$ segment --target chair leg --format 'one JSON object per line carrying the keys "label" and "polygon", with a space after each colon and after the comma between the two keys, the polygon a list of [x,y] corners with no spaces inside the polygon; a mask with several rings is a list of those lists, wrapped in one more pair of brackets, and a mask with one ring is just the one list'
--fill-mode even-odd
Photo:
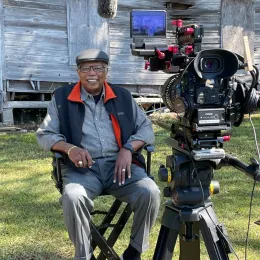
{"label": "chair leg", "polygon": [[[122,231],[127,222],[130,217],[132,212],[130,203],[129,205],[128,203],[118,221],[114,227],[107,240],[106,241],[107,246],[110,248],[112,248]],[[98,257],[97,256],[97,260],[105,260],[106,258],[103,250],[102,249]],[[120,258],[116,258],[114,259],[118,259]]]}
{"label": "chair leg", "polygon": [[[113,203],[106,215],[101,223],[99,228],[97,228],[99,233],[99,234],[103,236],[106,231],[111,224],[112,221],[114,217],[118,211],[122,203],[122,202],[116,199]],[[93,250],[94,251],[97,245],[97,240],[96,242],[94,238],[91,245]]]}
{"label": "chair leg", "polygon": [[[103,260],[107,259],[112,260],[119,260],[119,257],[113,249],[115,243],[121,233],[129,218],[132,212],[130,204],[127,204],[116,224],[111,224],[114,217],[118,211],[122,203],[122,202],[116,199],[108,212],[102,222],[98,228],[93,222],[90,223],[92,238],[92,246],[93,252],[97,246],[98,246],[101,251],[97,257],[92,256],[91,260]],[[106,231],[109,227],[113,227],[113,228],[107,240],[103,236]]]}
{"label": "chair leg", "polygon": [[113,229],[110,235],[107,240],[108,244],[112,247],[115,243],[122,231],[130,217],[132,212],[130,204],[127,204],[116,225]]}
{"label": "chair leg", "polygon": [[109,246],[107,242],[104,238],[99,232],[99,231],[95,225],[91,222],[91,230],[92,238],[96,243],[100,249],[102,253],[100,253],[98,257],[99,258],[95,258],[94,254],[91,258],[91,260],[95,260],[100,259],[101,254],[102,254],[102,259],[117,260],[119,260],[120,259],[116,252],[114,251],[112,247]]}

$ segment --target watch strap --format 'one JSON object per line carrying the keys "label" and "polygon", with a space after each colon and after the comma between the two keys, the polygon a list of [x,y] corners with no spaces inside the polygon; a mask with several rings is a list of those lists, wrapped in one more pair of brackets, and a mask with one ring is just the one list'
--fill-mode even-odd
{"label": "watch strap", "polygon": [[128,150],[132,153],[134,153],[134,149],[132,145],[129,143],[127,143],[123,145],[123,149],[124,148]]}

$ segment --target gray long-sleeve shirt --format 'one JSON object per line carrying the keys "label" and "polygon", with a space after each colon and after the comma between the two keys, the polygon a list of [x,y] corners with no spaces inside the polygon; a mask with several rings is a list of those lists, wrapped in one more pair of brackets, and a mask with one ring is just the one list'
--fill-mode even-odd
{"label": "gray long-sleeve shirt", "polygon": [[[81,146],[89,152],[93,159],[101,157],[113,156],[117,154],[119,150],[114,134],[111,121],[103,103],[103,99],[105,95],[105,88],[103,91],[101,98],[96,105],[92,95],[87,92],[82,86],[81,88],[81,98],[85,106],[85,116],[82,128],[82,135]],[[40,126],[36,133],[37,139],[40,146],[45,150],[50,150],[54,144],[60,141],[66,141],[65,137],[60,132],[60,127],[57,108],[56,106],[55,97],[54,95],[47,109],[47,114],[43,122]],[[132,104],[135,127],[135,134],[129,137],[128,143],[134,140],[140,140],[150,144],[154,144],[154,135],[151,122],[137,104],[132,97]]]}

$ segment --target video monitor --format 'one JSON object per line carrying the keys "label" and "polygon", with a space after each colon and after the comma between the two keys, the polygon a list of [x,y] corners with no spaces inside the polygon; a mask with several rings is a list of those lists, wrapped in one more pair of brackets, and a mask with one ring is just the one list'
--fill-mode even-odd
{"label": "video monitor", "polygon": [[132,10],[130,14],[130,37],[133,38],[166,38],[166,30],[167,32],[166,20],[167,14],[166,16],[166,11],[162,10]]}

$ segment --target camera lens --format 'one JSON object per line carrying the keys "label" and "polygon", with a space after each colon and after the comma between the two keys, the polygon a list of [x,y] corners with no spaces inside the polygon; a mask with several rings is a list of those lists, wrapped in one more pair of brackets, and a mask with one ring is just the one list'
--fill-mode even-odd
{"label": "camera lens", "polygon": [[206,58],[201,58],[200,63],[200,67],[201,71],[205,73],[205,72],[210,73],[215,73],[221,70],[222,69],[222,65],[221,60],[217,57],[210,57]]}
{"label": "camera lens", "polygon": [[210,59],[208,60],[206,60],[204,66],[205,64],[205,68],[207,69],[211,69],[213,66],[214,61]]}
{"label": "camera lens", "polygon": [[239,63],[238,58],[235,54],[229,51],[220,49],[210,49],[212,50],[208,50],[200,51],[197,55],[194,60],[194,67],[195,71],[200,78],[207,79],[217,79],[226,78],[234,75],[237,71],[239,67]]}

